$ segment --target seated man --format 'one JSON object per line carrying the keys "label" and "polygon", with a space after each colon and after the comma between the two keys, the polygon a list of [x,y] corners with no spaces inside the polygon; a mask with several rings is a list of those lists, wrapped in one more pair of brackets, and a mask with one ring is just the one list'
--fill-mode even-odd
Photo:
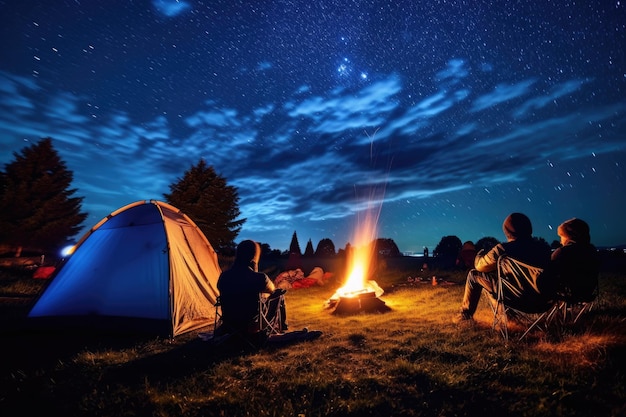
{"label": "seated man", "polygon": [[238,245],[233,266],[220,274],[217,285],[220,293],[223,325],[225,333],[230,329],[246,334],[252,334],[260,330],[260,325],[258,321],[259,309],[259,297],[261,293],[267,295],[265,302],[269,303],[267,317],[272,317],[276,314],[281,314],[282,331],[287,330],[286,317],[286,312],[282,296],[284,290],[276,289],[273,283],[266,274],[258,272],[258,264],[261,250],[259,244],[251,240],[244,240]]}
{"label": "seated man", "polygon": [[522,262],[542,269],[548,267],[550,260],[550,250],[548,246],[532,238],[532,225],[529,218],[521,213],[512,213],[503,221],[503,230],[508,242],[498,244],[486,253],[482,249],[477,253],[474,264],[474,268],[468,272],[460,314],[453,320],[457,322],[471,320],[477,308],[483,288],[492,297],[496,292],[498,258],[505,255]]}
{"label": "seated man", "polygon": [[595,246],[591,243],[589,226],[584,220],[573,218],[561,224],[557,230],[562,246],[554,251],[552,255],[553,268],[558,280],[558,292],[563,299],[570,302],[588,302],[593,300],[598,285],[599,265],[599,257]]}

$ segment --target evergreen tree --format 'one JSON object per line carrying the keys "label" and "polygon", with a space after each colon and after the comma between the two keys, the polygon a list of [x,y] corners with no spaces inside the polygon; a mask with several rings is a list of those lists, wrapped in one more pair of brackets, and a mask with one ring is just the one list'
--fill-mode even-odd
{"label": "evergreen tree", "polygon": [[232,251],[235,246],[234,242],[246,219],[238,219],[240,212],[238,204],[239,200],[237,187],[227,185],[226,179],[217,174],[212,166],[208,166],[202,158],[197,165],[191,167],[177,182],[170,185],[170,194],[163,194],[166,201],[179,209],[193,220],[203,232],[216,251],[224,253]]}
{"label": "evergreen tree", "polygon": [[298,240],[296,232],[294,231],[290,245],[289,250],[290,255],[301,256],[302,254]]}
{"label": "evergreen tree", "polygon": [[285,268],[288,270],[294,270],[298,268],[302,269],[302,260],[301,262],[302,254],[296,232],[294,231],[290,245],[288,253],[288,259]]}
{"label": "evergreen tree", "polygon": [[73,172],[67,169],[66,165],[53,147],[51,138],[45,138],[33,145],[22,149],[21,153],[13,153],[15,160],[7,164],[4,171],[0,173],[0,241],[15,248],[16,256],[20,256],[23,249],[55,254],[65,245],[69,244],[69,239],[79,232],[87,214],[80,211],[83,197],[72,197],[77,190],[69,188],[73,180]]}
{"label": "evergreen tree", "polygon": [[306,246],[304,254],[304,257],[313,257],[315,253],[313,247],[311,239],[309,239]]}

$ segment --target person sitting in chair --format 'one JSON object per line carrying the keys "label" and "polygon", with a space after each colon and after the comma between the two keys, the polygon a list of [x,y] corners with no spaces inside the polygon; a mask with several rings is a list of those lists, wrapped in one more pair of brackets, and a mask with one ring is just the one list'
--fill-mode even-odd
{"label": "person sitting in chair", "polygon": [[532,225],[530,219],[522,213],[511,213],[504,221],[502,226],[507,242],[499,243],[487,252],[482,249],[477,253],[474,262],[474,268],[469,271],[465,286],[465,290],[459,315],[454,318],[453,322],[472,320],[480,299],[483,288],[492,298],[496,291],[498,258],[505,255],[527,264],[546,269],[550,261],[550,250],[548,246],[532,238]]}
{"label": "person sitting in chair", "polygon": [[282,331],[287,330],[286,317],[286,310],[281,296],[285,291],[281,289],[276,289],[275,285],[266,274],[258,271],[258,265],[261,251],[259,243],[250,240],[244,240],[238,245],[234,262],[231,268],[222,272],[218,280],[217,286],[220,293],[223,327],[222,331],[227,332],[231,329],[244,334],[250,334],[260,331],[262,326],[258,323],[260,294],[267,295],[265,302],[270,303],[267,317],[273,317],[276,313],[281,315]]}
{"label": "person sitting in chair", "polygon": [[561,297],[570,302],[586,302],[593,301],[598,286],[599,264],[599,257],[595,246],[591,243],[589,226],[584,220],[573,218],[562,223],[557,230],[562,246],[554,251],[551,258],[559,286],[558,291]]}

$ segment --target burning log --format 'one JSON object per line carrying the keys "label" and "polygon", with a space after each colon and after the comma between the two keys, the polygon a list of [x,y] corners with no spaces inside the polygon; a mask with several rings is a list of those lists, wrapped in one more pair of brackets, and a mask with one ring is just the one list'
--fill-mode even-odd
{"label": "burning log", "polygon": [[327,302],[327,307],[333,308],[333,314],[344,315],[348,315],[357,314],[363,312],[384,312],[390,310],[384,301],[378,297],[384,292],[375,281],[368,281],[367,285],[360,289],[344,291],[340,288]]}
{"label": "burning log", "polygon": [[389,308],[382,299],[378,298],[374,292],[369,291],[367,292],[363,292],[351,297],[340,297],[333,311],[333,314],[342,315],[350,315],[365,312],[381,312],[388,311]]}

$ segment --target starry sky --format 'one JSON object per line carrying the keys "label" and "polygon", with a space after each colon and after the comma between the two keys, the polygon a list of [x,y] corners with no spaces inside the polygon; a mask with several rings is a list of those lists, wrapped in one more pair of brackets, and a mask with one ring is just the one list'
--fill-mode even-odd
{"label": "starry sky", "polygon": [[302,250],[310,238],[315,248],[321,239],[330,238],[338,249],[349,243],[369,209],[378,219],[377,237],[393,239],[403,253],[421,252],[425,246],[432,251],[443,236],[456,235],[463,241],[489,236],[504,240],[501,224],[508,212],[521,211],[532,219],[535,235],[554,241],[558,224],[574,216],[588,221],[596,246],[626,244],[626,56],[626,5],[624,0],[575,1],[389,0],[278,1],[216,0],[60,0],[56,1],[0,0],[0,163],[4,167],[21,150],[48,136],[71,171],[87,217],[85,231],[115,209],[139,200],[158,199],[201,157],[239,191],[241,216],[247,220],[238,238],[268,243],[272,249],[287,250],[295,230]]}

